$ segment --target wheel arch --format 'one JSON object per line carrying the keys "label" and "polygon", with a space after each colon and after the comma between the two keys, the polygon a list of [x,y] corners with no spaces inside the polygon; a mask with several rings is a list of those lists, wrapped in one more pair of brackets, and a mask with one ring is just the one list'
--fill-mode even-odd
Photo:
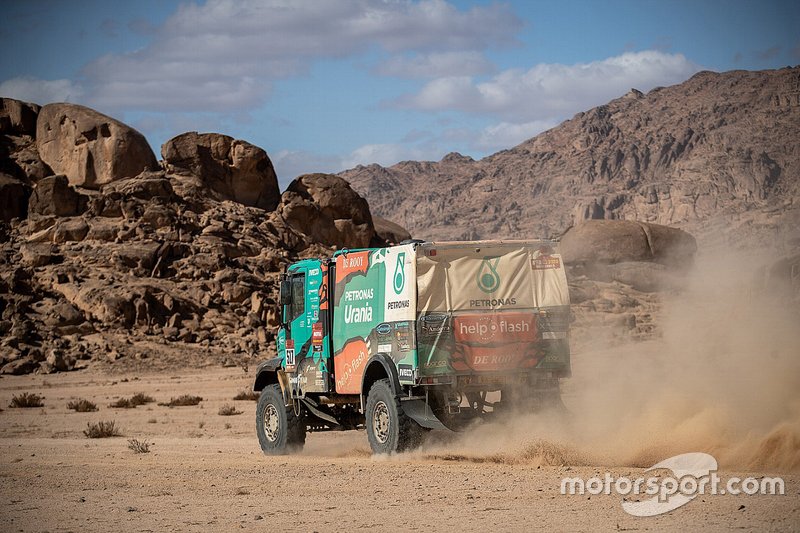
{"label": "wheel arch", "polygon": [[262,391],[266,386],[274,384],[280,384],[278,376],[278,371],[281,367],[282,359],[281,357],[276,357],[260,363],[257,368],[255,381],[252,389],[256,392]]}
{"label": "wheel arch", "polygon": [[378,353],[371,357],[367,362],[364,373],[362,377],[361,392],[361,404],[364,405],[364,397],[375,382],[382,379],[388,379],[390,387],[394,396],[399,396],[402,390],[399,381],[399,377],[395,363],[388,354]]}

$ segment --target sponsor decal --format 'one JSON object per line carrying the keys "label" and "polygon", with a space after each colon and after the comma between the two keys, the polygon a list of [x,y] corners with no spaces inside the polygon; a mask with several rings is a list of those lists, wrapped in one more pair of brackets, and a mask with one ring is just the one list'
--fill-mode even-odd
{"label": "sponsor decal", "polygon": [[303,386],[306,385],[308,380],[306,375],[304,374],[296,374],[298,375],[290,376],[290,379],[289,377],[290,384],[295,385],[299,385]]}
{"label": "sponsor decal", "polygon": [[454,317],[454,335],[456,343],[456,351],[453,355],[453,366],[458,370],[467,370],[490,371],[535,366],[539,361],[539,356],[536,351],[536,318],[534,314],[520,313],[505,313],[479,316],[470,315]]}
{"label": "sponsor decal", "polygon": [[481,299],[470,300],[470,307],[498,307],[512,305],[516,305],[517,300],[514,296],[509,298]]}
{"label": "sponsor decal", "polygon": [[391,333],[392,328],[391,324],[387,323],[384,323],[380,324],[375,328],[377,333],[380,335],[387,335]]}
{"label": "sponsor decal", "polygon": [[393,287],[395,294],[399,294],[403,291],[405,284],[404,262],[405,258],[405,252],[401,252],[397,254],[397,258],[393,280]]}
{"label": "sponsor decal", "polygon": [[435,334],[442,332],[446,333],[450,331],[447,320],[447,315],[443,314],[431,314],[427,315],[423,315],[420,319],[422,333]]}
{"label": "sponsor decal", "polygon": [[411,365],[401,364],[398,367],[398,376],[401,381],[409,381],[413,380],[413,368]]}
{"label": "sponsor decal", "polygon": [[355,323],[359,323],[372,322],[373,316],[373,309],[369,306],[360,306],[358,307],[347,304],[344,310],[344,320],[346,324]]}
{"label": "sponsor decal", "polygon": [[356,338],[346,343],[341,352],[335,355],[334,359],[334,363],[336,379],[336,391],[339,393],[346,393],[355,394],[360,392],[361,381],[364,371],[364,366],[368,359],[368,353],[366,344],[363,339]]}
{"label": "sponsor decal", "polygon": [[387,303],[387,310],[410,308],[410,300],[402,300],[400,301],[392,301]]}
{"label": "sponsor decal", "polygon": [[381,353],[391,354],[392,350],[392,344],[378,344],[378,352]]}
{"label": "sponsor decal", "polygon": [[373,318],[373,310],[371,304],[367,301],[372,300],[374,293],[374,288],[368,288],[364,289],[358,289],[345,291],[342,299],[346,302],[355,302],[361,305],[352,305],[349,303],[345,304],[344,311],[344,320],[346,324],[357,323],[365,323],[372,322]]}
{"label": "sponsor decal", "polygon": [[324,335],[322,323],[317,322],[312,325],[312,343],[316,349],[318,347],[320,348],[322,347]]}
{"label": "sponsor decal", "polygon": [[369,251],[353,252],[337,256],[336,261],[336,285],[349,277],[358,273],[366,275],[369,267]]}
{"label": "sponsor decal", "polygon": [[557,269],[561,267],[560,258],[548,255],[540,255],[531,258],[531,265],[534,270],[538,270]]}
{"label": "sponsor decal", "polygon": [[374,291],[373,288],[363,289],[349,290],[344,293],[343,297],[344,301],[348,302],[368,300],[372,299],[374,295]]}
{"label": "sponsor decal", "polygon": [[531,314],[519,313],[504,313],[475,317],[470,315],[455,317],[455,337],[457,342],[466,343],[485,343],[493,341],[496,335],[503,343],[524,342],[532,342],[536,340],[535,316]]}
{"label": "sponsor decal", "polygon": [[500,284],[500,276],[496,269],[501,258],[488,256],[483,259],[483,261],[477,275],[477,283],[480,290],[486,293],[492,293],[496,291]]}

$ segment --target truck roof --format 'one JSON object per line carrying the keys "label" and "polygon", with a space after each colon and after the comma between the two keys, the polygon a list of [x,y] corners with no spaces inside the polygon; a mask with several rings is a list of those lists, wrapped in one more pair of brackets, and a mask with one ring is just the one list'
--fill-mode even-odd
{"label": "truck roof", "polygon": [[[498,240],[483,240],[461,241],[426,241],[418,240],[404,241],[398,245],[414,244],[416,247],[433,248],[454,248],[469,247],[492,246],[505,245],[522,246],[557,245],[559,241],[556,239],[512,239],[505,240],[502,239]],[[376,250],[381,248],[362,248],[346,249],[336,250],[333,255],[334,258],[340,255],[355,252]]]}

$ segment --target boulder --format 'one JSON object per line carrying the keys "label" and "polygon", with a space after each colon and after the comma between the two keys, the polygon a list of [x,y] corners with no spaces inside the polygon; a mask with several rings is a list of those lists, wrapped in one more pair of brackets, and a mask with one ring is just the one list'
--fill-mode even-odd
{"label": "boulder", "polygon": [[368,247],[372,238],[375,234],[375,230],[367,201],[353,190],[347,181],[337,176],[328,174],[309,174],[297,178],[291,183],[282,197],[279,213],[287,225],[307,236],[313,241],[329,246],[352,248]]}
{"label": "boulder", "polygon": [[61,217],[67,217],[82,214],[87,208],[88,197],[79,193],[69,185],[68,178],[62,174],[41,179],[33,190],[28,203],[28,210],[31,214],[44,215],[53,215]]}
{"label": "boulder", "polygon": [[38,362],[34,361],[32,357],[26,356],[15,360],[5,364],[0,372],[2,374],[22,375],[31,373],[39,366]]}
{"label": "boulder", "polygon": [[248,206],[261,208],[270,211],[274,210],[280,199],[280,193],[274,168],[266,152],[262,149],[247,142],[217,133],[206,133],[188,132],[171,139],[162,146],[161,153],[164,160],[166,169],[169,174],[195,176],[206,186],[220,195],[222,199],[228,199]]}
{"label": "boulder", "polygon": [[20,250],[23,262],[29,266],[34,267],[40,267],[48,265],[56,261],[59,257],[53,245],[49,243],[29,243],[21,246]]}
{"label": "boulder", "polygon": [[53,174],[52,170],[40,159],[33,136],[27,135],[6,135],[0,134],[0,173],[5,173],[26,183],[33,183],[46,176]]}
{"label": "boulder", "polygon": [[34,136],[36,132],[37,115],[42,107],[38,105],[9,98],[0,98],[0,134],[13,135],[25,135]]}
{"label": "boulder", "polygon": [[119,325],[130,327],[134,322],[136,315],[134,300],[139,296],[130,290],[119,286],[104,286],[92,284],[80,288],[70,301],[85,317],[90,317],[104,325]]}
{"label": "boulder", "polygon": [[566,264],[610,264],[635,261],[650,261],[672,266],[685,267],[691,264],[697,249],[695,238],[689,234],[676,228],[634,221],[606,220],[588,220],[567,231],[561,240],[560,251]]}
{"label": "boulder", "polygon": [[66,175],[72,185],[95,189],[105,184],[119,179],[137,176],[144,170],[156,170],[158,166],[155,156],[145,138],[136,130],[116,120],[91,109],[73,104],[59,103],[45,105],[39,112],[36,130],[36,142],[40,158],[56,173]]}
{"label": "boulder", "polygon": [[5,221],[9,221],[15,218],[26,218],[28,210],[28,201],[30,194],[30,188],[22,182],[6,174],[0,173],[0,220]]}
{"label": "boulder", "polygon": [[376,234],[388,244],[398,244],[403,241],[411,239],[411,234],[404,228],[398,224],[378,216],[372,216]]}
{"label": "boulder", "polygon": [[103,195],[111,195],[117,193],[124,197],[132,197],[147,200],[153,198],[159,198],[167,200],[174,198],[174,192],[170,180],[166,177],[164,172],[154,172],[146,171],[132,178],[125,178],[105,185],[102,189]]}
{"label": "boulder", "polygon": [[685,286],[685,279],[681,276],[676,275],[669,267],[655,262],[635,261],[627,261],[613,264],[595,264],[586,270],[587,276],[592,280],[610,282],[614,281],[625,284],[640,292],[654,292],[666,290],[679,290]]}
{"label": "boulder", "polygon": [[9,158],[16,166],[19,172],[29,181],[34,183],[45,177],[54,174],[51,168],[42,161],[39,155],[34,142],[20,148],[10,155]]}
{"label": "boulder", "polygon": [[86,221],[80,217],[61,219],[56,225],[52,237],[53,243],[76,242],[84,240],[89,232],[89,227]]}

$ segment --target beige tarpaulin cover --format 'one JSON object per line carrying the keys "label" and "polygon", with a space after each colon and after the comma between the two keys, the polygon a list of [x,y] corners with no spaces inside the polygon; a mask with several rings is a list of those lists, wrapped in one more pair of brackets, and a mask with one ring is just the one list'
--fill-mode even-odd
{"label": "beige tarpaulin cover", "polygon": [[417,249],[418,312],[481,311],[524,309],[569,305],[568,287],[562,259],[550,242],[526,241],[480,241],[471,243],[426,243]]}

